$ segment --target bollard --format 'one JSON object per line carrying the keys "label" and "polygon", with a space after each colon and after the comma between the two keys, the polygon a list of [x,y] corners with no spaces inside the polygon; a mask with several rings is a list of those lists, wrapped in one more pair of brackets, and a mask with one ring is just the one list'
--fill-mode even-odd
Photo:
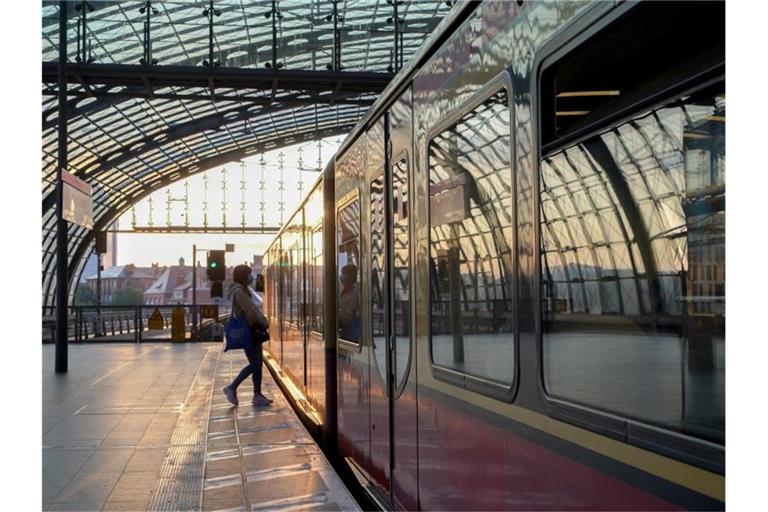
{"label": "bollard", "polygon": [[113,315],[110,319],[111,321],[111,333],[114,337],[115,333],[115,326],[114,319]]}
{"label": "bollard", "polygon": [[140,312],[138,310],[134,310],[133,326],[134,328],[135,342],[139,343],[141,342],[141,338],[139,330],[138,321],[139,316]]}
{"label": "bollard", "polygon": [[119,331],[122,336],[123,333],[123,319],[122,315],[120,315],[119,320]]}
{"label": "bollard", "polygon": [[75,337],[76,341],[81,341],[80,325],[81,315],[81,310],[77,308],[76,312],[75,331]]}

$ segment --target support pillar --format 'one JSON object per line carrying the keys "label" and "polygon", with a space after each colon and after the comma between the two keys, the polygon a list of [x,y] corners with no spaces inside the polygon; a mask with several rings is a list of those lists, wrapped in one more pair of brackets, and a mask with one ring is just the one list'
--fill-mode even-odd
{"label": "support pillar", "polygon": [[59,1],[59,52],[58,75],[58,157],[57,161],[56,258],[56,301],[55,324],[55,373],[64,373],[68,372],[68,321],[67,316],[68,290],[67,225],[62,216],[63,212],[63,173],[67,166],[67,87],[66,72],[67,50],[67,15],[68,1]]}
{"label": "support pillar", "polygon": [[101,328],[101,317],[102,295],[102,284],[101,280],[102,260],[102,256],[97,249],[96,253],[97,261],[97,272],[96,295],[96,313],[98,329],[97,328],[96,336],[100,336],[103,335]]}

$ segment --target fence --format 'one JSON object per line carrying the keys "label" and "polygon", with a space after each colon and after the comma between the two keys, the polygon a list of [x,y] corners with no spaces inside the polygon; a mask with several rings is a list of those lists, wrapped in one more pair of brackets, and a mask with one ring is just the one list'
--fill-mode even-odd
{"label": "fence", "polygon": [[[69,306],[68,311],[68,340],[76,342],[89,341],[133,341],[140,342],[145,338],[155,340],[171,340],[171,318],[173,309],[184,308],[186,340],[199,340],[199,331],[214,320],[201,318],[202,309],[211,305],[198,305],[180,304],[152,306],[143,305],[133,306],[122,306],[104,305],[99,307],[93,306]],[[54,341],[55,321],[55,309],[43,307],[42,342],[50,342]],[[156,309],[160,311],[163,323],[163,330],[149,330],[149,318]],[[217,319],[225,318],[230,312],[229,303],[216,306]],[[192,325],[196,318],[198,325]]]}

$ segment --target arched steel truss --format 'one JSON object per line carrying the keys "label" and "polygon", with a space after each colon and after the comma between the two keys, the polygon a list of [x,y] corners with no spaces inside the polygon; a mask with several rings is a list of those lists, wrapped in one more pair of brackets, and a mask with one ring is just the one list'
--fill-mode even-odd
{"label": "arched steel truss", "polygon": [[[365,113],[377,91],[344,91],[338,81],[326,92],[304,88],[257,85],[253,88],[216,79],[201,83],[198,76],[205,69],[212,75],[241,74],[243,69],[252,68],[254,78],[264,75],[265,63],[277,54],[284,76],[304,72],[328,75],[336,45],[340,45],[342,69],[332,70],[339,75],[391,71],[397,25],[405,59],[415,52],[426,36],[449,10],[444,1],[400,1],[397,19],[393,19],[392,5],[385,0],[348,0],[337,3],[339,19],[332,19],[333,1],[279,0],[278,40],[272,39],[271,20],[266,17],[272,2],[216,0],[213,5],[223,14],[214,20],[214,58],[223,62],[220,68],[205,68],[200,65],[208,56],[208,20],[201,15],[202,4],[183,1],[151,2],[159,11],[152,19],[151,44],[156,66],[138,66],[144,51],[144,14],[138,13],[143,2],[89,2],[96,8],[88,14],[86,43],[91,47],[92,64],[75,64],[78,12],[69,3],[68,40],[71,69],[88,70],[92,75],[117,69],[147,70],[148,80],[94,81],[82,72],[68,85],[68,171],[92,185],[95,229],[103,229],[142,198],[163,187],[194,174],[265,151],[348,132]],[[43,305],[50,307],[55,303],[56,222],[55,197],[57,150],[57,103],[55,83],[45,81],[45,68],[54,68],[58,57],[58,2],[43,1],[42,205]],[[72,224],[68,226],[69,297],[92,244],[93,232]],[[169,70],[194,67],[190,80],[173,83],[153,82],[153,78]]]}

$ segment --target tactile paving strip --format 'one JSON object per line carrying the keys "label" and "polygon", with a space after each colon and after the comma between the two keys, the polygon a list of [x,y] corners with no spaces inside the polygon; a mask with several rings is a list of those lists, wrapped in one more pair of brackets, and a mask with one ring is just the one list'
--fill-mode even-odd
{"label": "tactile paving strip", "polygon": [[201,363],[182,409],[172,436],[169,448],[147,509],[153,511],[177,511],[200,510],[203,484],[207,429],[213,381],[220,352],[217,348],[210,348]]}

